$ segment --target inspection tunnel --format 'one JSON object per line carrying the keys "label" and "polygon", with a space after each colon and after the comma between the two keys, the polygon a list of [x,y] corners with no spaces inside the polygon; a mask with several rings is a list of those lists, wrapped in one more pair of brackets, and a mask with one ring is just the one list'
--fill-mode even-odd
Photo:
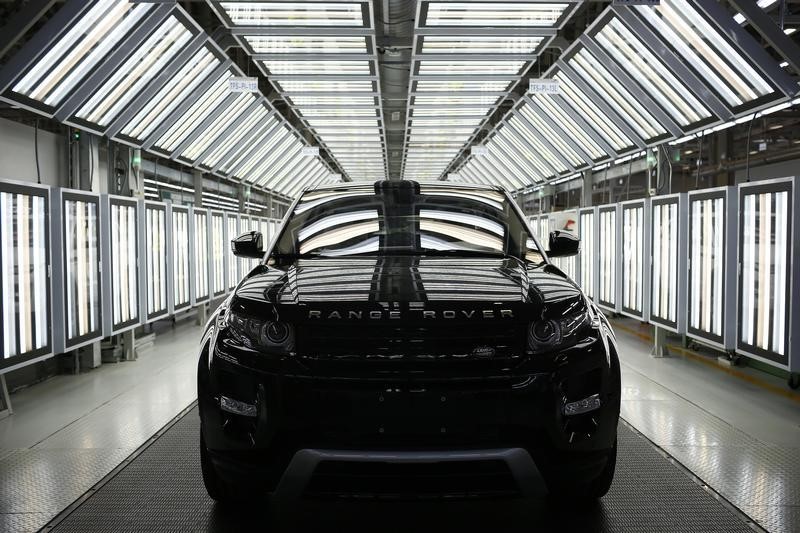
{"label": "inspection tunnel", "polygon": [[800,3],[795,0],[18,0],[0,5],[0,531],[298,531],[343,530],[800,532],[800,138]]}

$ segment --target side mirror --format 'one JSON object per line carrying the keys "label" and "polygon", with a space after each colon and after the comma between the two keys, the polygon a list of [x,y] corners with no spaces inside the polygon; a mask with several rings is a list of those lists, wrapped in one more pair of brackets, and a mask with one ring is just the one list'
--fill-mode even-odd
{"label": "side mirror", "polygon": [[564,231],[557,230],[551,232],[549,236],[549,249],[546,254],[550,257],[560,257],[576,255],[580,249],[580,239],[572,234]]}
{"label": "side mirror", "polygon": [[231,241],[231,248],[234,255],[238,257],[259,259],[263,257],[263,238],[261,233],[256,231],[252,231],[242,234]]}

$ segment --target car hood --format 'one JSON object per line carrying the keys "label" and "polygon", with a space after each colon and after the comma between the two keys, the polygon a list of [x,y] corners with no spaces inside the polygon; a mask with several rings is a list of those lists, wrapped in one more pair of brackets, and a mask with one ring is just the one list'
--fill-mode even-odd
{"label": "car hood", "polygon": [[542,318],[563,316],[586,305],[580,290],[557,268],[548,264],[534,265],[512,258],[452,258],[388,256],[380,257],[331,259],[321,258],[299,260],[285,268],[261,266],[252,272],[239,286],[231,302],[250,314],[265,315],[274,314],[276,320],[383,320],[441,318],[465,321],[511,318],[528,321]]}

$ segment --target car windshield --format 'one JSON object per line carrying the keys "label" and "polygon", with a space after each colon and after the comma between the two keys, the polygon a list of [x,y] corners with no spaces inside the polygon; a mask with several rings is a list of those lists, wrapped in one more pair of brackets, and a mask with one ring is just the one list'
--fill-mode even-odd
{"label": "car windshield", "polygon": [[412,181],[380,182],[374,187],[326,189],[306,192],[296,205],[272,252],[274,258],[367,256],[372,255],[422,255],[506,257],[511,256],[538,263],[543,261],[543,257],[510,199],[500,191],[431,185],[418,185]]}

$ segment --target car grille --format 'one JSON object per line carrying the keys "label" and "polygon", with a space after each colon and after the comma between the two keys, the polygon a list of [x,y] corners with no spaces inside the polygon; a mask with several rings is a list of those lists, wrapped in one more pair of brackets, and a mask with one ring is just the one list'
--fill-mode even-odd
{"label": "car grille", "polygon": [[518,325],[509,323],[444,325],[424,326],[366,325],[361,322],[357,325],[327,324],[304,324],[297,328],[297,349],[301,356],[317,359],[352,358],[363,359],[388,359],[435,360],[441,357],[469,359],[493,359],[514,357],[521,353],[523,335]]}

